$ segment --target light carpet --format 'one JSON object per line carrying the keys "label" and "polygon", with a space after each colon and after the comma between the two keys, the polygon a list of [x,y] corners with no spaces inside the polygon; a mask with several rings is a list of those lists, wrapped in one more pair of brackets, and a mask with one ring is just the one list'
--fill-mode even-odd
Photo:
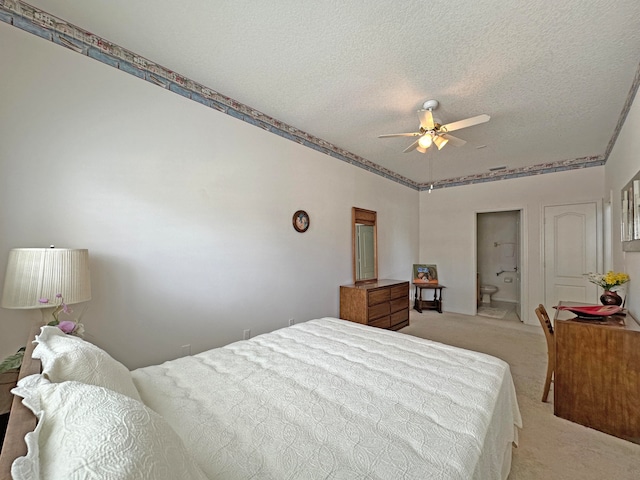
{"label": "light carpet", "polygon": [[507,314],[507,310],[500,309],[491,307],[479,307],[477,310],[477,315],[485,317],[500,319],[504,318]]}
{"label": "light carpet", "polygon": [[514,381],[524,426],[519,435],[519,446],[513,449],[513,461],[509,480],[601,480],[605,479],[628,480],[640,480],[640,445],[629,442],[554,416],[553,411],[553,389],[548,403],[541,402],[547,360],[546,343],[541,327],[525,325],[517,322],[447,313],[439,314],[434,311],[426,311],[421,314],[412,310],[409,325],[400,332],[490,354],[509,362]]}

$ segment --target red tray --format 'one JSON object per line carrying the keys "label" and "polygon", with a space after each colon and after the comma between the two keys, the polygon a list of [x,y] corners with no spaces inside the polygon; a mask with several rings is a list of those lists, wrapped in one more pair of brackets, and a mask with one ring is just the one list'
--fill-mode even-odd
{"label": "red tray", "polygon": [[570,311],[575,314],[579,317],[588,318],[594,318],[599,317],[610,316],[619,313],[623,310],[620,306],[610,305],[604,306],[555,306],[554,308],[561,310],[566,310]]}

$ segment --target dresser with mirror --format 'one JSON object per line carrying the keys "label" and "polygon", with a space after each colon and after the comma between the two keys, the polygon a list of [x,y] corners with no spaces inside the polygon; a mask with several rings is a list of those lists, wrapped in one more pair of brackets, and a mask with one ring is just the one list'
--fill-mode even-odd
{"label": "dresser with mirror", "polygon": [[371,326],[395,330],[402,328],[409,325],[409,282],[405,281],[386,279],[378,279],[377,224],[377,212],[369,210],[353,207],[352,216],[353,284],[340,286],[340,318]]}

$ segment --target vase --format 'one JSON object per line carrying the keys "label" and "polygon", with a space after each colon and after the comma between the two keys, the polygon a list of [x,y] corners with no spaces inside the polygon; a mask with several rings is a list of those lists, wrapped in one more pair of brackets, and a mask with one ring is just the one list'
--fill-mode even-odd
{"label": "vase", "polygon": [[603,305],[615,305],[619,306],[622,305],[622,298],[614,291],[605,290],[603,294],[600,296],[600,300]]}

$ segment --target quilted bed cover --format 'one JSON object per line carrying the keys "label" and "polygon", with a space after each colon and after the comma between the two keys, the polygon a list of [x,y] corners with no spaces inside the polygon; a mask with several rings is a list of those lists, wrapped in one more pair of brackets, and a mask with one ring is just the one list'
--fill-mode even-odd
{"label": "quilted bed cover", "polygon": [[512,442],[517,442],[517,428],[522,425],[509,365],[494,357],[394,332],[323,317],[219,348],[131,372],[143,401],[168,421],[202,469],[212,479],[417,479],[505,479],[510,469]]}

